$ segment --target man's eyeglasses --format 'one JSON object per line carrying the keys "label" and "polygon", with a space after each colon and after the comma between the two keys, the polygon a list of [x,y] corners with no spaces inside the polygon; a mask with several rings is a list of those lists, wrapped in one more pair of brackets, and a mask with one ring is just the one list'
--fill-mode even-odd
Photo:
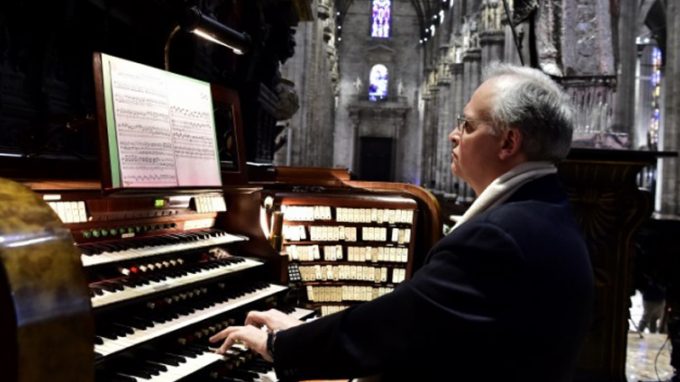
{"label": "man's eyeglasses", "polygon": [[469,119],[462,115],[457,115],[456,120],[457,118],[457,127],[460,131],[468,134],[474,132],[477,128],[479,123],[486,122],[482,120],[475,120]]}

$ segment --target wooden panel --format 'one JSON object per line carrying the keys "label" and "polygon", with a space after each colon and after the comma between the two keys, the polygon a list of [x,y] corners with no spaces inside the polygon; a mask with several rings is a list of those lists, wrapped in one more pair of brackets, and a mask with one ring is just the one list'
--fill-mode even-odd
{"label": "wooden panel", "polygon": [[[388,195],[379,195],[365,194],[359,195],[347,193],[343,194],[330,194],[326,193],[320,194],[305,194],[303,199],[296,193],[277,193],[276,198],[281,200],[282,204],[289,205],[325,205],[329,204],[335,207],[381,208],[404,209],[415,209],[417,205],[415,201],[401,197]],[[369,192],[372,190],[365,190]]]}
{"label": "wooden panel", "polygon": [[345,182],[350,180],[348,169],[313,168],[315,167],[292,167],[282,166],[272,167],[266,166],[256,167],[254,166],[249,168],[249,178],[251,183],[260,184],[280,184],[313,185],[331,187],[340,187]]}
{"label": "wooden panel", "polygon": [[577,371],[578,381],[625,381],[625,368],[627,343],[629,295],[632,290],[632,275],[633,233],[652,212],[652,198],[649,193],[638,190],[636,183],[636,175],[645,166],[656,163],[657,153],[626,151],[576,149],[571,152],[569,158],[559,166],[559,174],[565,185],[578,222],[586,239],[594,271],[596,291],[595,311],[592,325],[581,353]]}

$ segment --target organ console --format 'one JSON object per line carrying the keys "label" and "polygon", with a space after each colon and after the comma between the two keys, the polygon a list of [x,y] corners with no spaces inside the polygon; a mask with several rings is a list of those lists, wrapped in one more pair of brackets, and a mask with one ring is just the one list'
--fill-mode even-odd
{"label": "organ console", "polygon": [[[273,249],[259,224],[260,208],[266,196],[276,195],[285,204],[291,200],[313,205],[322,200],[336,221],[342,221],[342,208],[399,205],[408,207],[408,238],[398,234],[404,244],[388,242],[386,248],[407,248],[408,257],[370,261],[347,258],[349,245],[340,245],[338,255],[351,264],[390,269],[389,279],[360,282],[369,289],[392,286],[410,274],[416,245],[429,246],[428,238],[418,226],[437,223],[438,216],[416,192],[414,186],[394,184],[357,188],[362,182],[334,178],[338,170],[314,170],[316,186],[304,174],[281,181],[257,181],[240,185],[228,185],[220,190],[163,190],[110,194],[103,193],[96,181],[24,179],[21,184],[3,179],[2,258],[3,338],[15,338],[18,347],[2,362],[15,370],[13,380],[36,380],[47,376],[56,381],[173,381],[188,378],[207,380],[251,380],[261,374],[276,380],[268,365],[245,349],[236,347],[224,356],[213,354],[206,339],[228,325],[242,322],[248,310],[278,307],[301,319],[312,316],[321,309],[313,297],[294,300],[313,309],[289,305],[288,259]],[[29,364],[30,357],[40,357],[41,363]],[[288,175],[296,169],[279,169]],[[359,229],[359,238],[370,239]]]}
{"label": "organ console", "polygon": [[[227,186],[221,191],[156,190],[139,193],[103,194],[96,182],[72,181],[23,180],[32,191],[14,182],[4,180],[3,221],[16,222],[16,229],[7,226],[2,229],[3,316],[11,306],[17,322],[8,325],[9,318],[3,317],[3,332],[11,325],[18,345],[12,364],[18,380],[37,380],[25,376],[30,369],[39,376],[42,369],[55,381],[174,381],[189,377],[205,380],[249,380],[262,373],[274,378],[266,363],[240,347],[224,356],[213,354],[206,339],[229,324],[242,322],[248,310],[278,307],[299,318],[305,318],[320,310],[313,296],[297,302],[312,302],[309,309],[286,305],[288,260],[270,246],[259,224],[259,208],[266,195],[288,195],[280,201],[316,204],[322,199],[338,222],[339,206],[384,207],[396,202],[409,208],[402,218],[409,221],[408,238],[400,237],[409,246],[386,244],[391,248],[408,250],[408,257],[379,260],[390,273],[389,279],[360,282],[371,289],[384,285],[393,285],[410,274],[415,245],[429,245],[422,232],[417,231],[420,221],[437,219],[436,211],[418,209],[432,201],[419,199],[405,191],[414,186],[382,184],[382,188],[360,188],[347,177],[331,186],[322,174],[331,172],[318,169],[316,191],[310,192],[309,178],[300,175],[298,185],[290,179],[256,187],[252,184]],[[44,308],[51,314],[39,329],[23,312],[35,312]],[[351,264],[366,264],[366,260],[347,259],[349,246],[341,245],[337,255]],[[43,237],[54,242],[48,251],[44,251]],[[30,366],[28,362],[29,355],[44,361]],[[53,363],[60,365],[57,371],[46,368]],[[28,293],[23,284],[31,284],[32,291]],[[305,187],[309,192],[299,193],[299,187]],[[360,229],[359,238],[368,239]],[[380,269],[371,259],[368,264]],[[54,349],[45,355],[44,348]]]}
{"label": "organ console", "polygon": [[[426,191],[413,185],[351,181],[347,171],[322,169],[258,168],[245,180],[242,151],[231,149],[232,163],[222,169],[223,186],[111,189],[112,179],[102,179],[87,166],[48,172],[14,159],[1,158],[0,177],[0,333],[7,351],[0,352],[0,372],[6,381],[191,381],[195,380],[236,381],[277,380],[271,366],[238,344],[223,355],[214,354],[207,338],[231,324],[241,324],[249,310],[277,307],[302,320],[341,305],[370,299],[408,278],[429,247],[440,237],[441,223],[435,199]],[[296,223],[321,250],[328,265],[343,266],[344,274],[302,285],[289,275],[296,268],[306,279],[310,263],[291,248],[305,245],[302,239],[293,244],[292,228]],[[298,224],[292,212],[294,206],[323,206],[321,223]],[[350,286],[354,294],[320,307],[321,288]],[[284,234],[282,253],[270,237]],[[281,223],[270,226],[264,217],[277,216]],[[348,236],[336,237],[347,226]],[[240,126],[231,126],[237,136]],[[270,207],[264,201],[274,199]]]}

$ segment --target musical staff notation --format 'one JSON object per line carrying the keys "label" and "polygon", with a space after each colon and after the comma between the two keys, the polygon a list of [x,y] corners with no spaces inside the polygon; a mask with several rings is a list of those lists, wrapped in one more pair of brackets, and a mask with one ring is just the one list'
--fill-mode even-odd
{"label": "musical staff notation", "polygon": [[153,187],[159,184],[181,186],[221,186],[211,93],[209,84],[109,56],[112,98],[121,182],[128,187]]}

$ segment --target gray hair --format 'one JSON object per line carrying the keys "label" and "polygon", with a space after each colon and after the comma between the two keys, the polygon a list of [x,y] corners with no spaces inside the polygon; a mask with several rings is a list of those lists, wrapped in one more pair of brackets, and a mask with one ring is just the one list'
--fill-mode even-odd
{"label": "gray hair", "polygon": [[497,130],[513,127],[521,131],[523,137],[522,150],[529,160],[542,160],[556,162],[563,160],[567,155],[571,145],[574,121],[573,112],[569,98],[558,85],[548,76],[538,69],[507,64],[493,63],[486,68],[484,75],[485,80],[501,77],[509,77],[509,81],[505,81],[498,85],[490,111],[490,117]]}

